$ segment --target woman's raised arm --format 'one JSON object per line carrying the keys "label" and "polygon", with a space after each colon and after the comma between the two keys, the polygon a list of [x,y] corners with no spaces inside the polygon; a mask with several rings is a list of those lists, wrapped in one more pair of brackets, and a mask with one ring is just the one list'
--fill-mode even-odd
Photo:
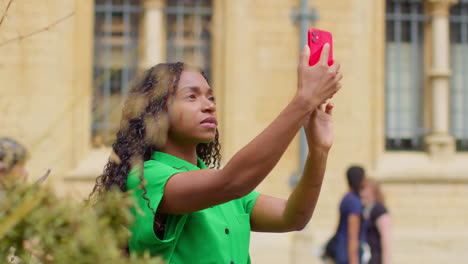
{"label": "woman's raised arm", "polygon": [[272,122],[268,127],[232,157],[222,170],[199,170],[179,173],[171,177],[166,184],[164,196],[158,209],[158,213],[181,214],[194,212],[241,197],[249,193],[264,179],[277,163],[301,127],[314,110],[323,102],[334,95],[340,87],[338,83],[342,78],[341,73],[336,72],[336,65],[330,68],[327,64],[329,45],[325,45],[319,63],[311,67],[308,64],[310,53],[309,49],[306,45],[301,54],[300,62],[298,66],[298,86],[296,94],[292,100]]}

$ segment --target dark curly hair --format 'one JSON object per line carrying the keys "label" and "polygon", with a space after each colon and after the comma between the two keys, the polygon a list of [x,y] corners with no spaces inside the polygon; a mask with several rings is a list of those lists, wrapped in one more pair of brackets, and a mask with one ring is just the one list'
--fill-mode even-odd
{"label": "dark curly hair", "polygon": [[10,138],[4,137],[0,139],[0,174],[8,174],[12,170],[15,165],[23,163],[28,159],[28,152],[24,146],[17,141]]}
{"label": "dark curly hair", "polygon": [[[164,145],[169,130],[166,107],[169,94],[175,94],[181,74],[187,66],[181,62],[176,63],[162,63],[155,66],[146,71],[133,82],[124,106],[119,130],[115,142],[112,146],[112,154],[104,168],[103,174],[97,177],[95,185],[91,193],[90,198],[96,197],[112,188],[118,187],[123,192],[127,191],[126,187],[127,177],[132,168],[137,167],[140,171],[140,179],[143,190],[143,197],[147,202],[149,208],[155,216],[155,231],[163,227],[162,218],[156,214],[156,208],[151,208],[143,178],[143,162],[148,161],[154,152]],[[197,154],[209,168],[219,168],[221,158],[218,129],[216,131],[215,139],[208,143],[199,143],[196,148]],[[201,70],[199,70],[204,77],[208,80]]]}

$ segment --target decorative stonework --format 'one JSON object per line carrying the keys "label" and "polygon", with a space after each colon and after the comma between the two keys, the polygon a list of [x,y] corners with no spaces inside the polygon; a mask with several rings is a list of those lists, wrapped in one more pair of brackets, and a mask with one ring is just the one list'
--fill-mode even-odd
{"label": "decorative stonework", "polygon": [[426,0],[429,5],[429,15],[434,16],[443,16],[448,17],[449,15],[449,10],[451,6],[459,2],[457,1],[459,0]]}
{"label": "decorative stonework", "polygon": [[451,69],[447,68],[432,68],[428,73],[429,77],[434,78],[448,78],[452,76],[452,72]]}
{"label": "decorative stonework", "polygon": [[425,141],[427,149],[432,158],[438,160],[444,160],[451,159],[455,152],[455,142],[452,136],[445,134],[433,134],[426,137]]}
{"label": "decorative stonework", "polygon": [[143,0],[144,12],[142,30],[143,30],[141,46],[142,56],[140,63],[140,69],[146,69],[153,66],[158,63],[163,62],[165,57],[165,38],[164,13],[165,1],[161,0]]}
{"label": "decorative stonework", "polygon": [[[453,0],[427,0],[429,7],[429,13],[432,17],[431,24],[431,34],[433,37],[431,53],[433,59],[432,64],[428,73],[428,77],[430,77],[430,88],[432,91],[432,104],[431,108],[432,112],[432,134],[428,135],[425,139],[426,148],[433,159],[447,159],[453,156],[455,152],[455,143],[454,139],[449,133],[449,84],[451,73],[449,62],[449,12],[450,6],[459,1]],[[447,38],[440,38],[435,36],[447,36]]]}
{"label": "decorative stonework", "polygon": [[155,8],[159,9],[164,7],[164,1],[162,0],[144,0],[143,3],[144,8],[148,8],[147,9],[151,8],[151,9]]}

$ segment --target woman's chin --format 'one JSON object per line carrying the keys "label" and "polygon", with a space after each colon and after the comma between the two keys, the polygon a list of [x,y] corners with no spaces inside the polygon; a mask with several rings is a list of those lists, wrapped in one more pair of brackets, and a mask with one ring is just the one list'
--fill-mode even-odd
{"label": "woman's chin", "polygon": [[215,137],[214,133],[213,135],[209,135],[203,136],[198,138],[198,143],[210,143],[214,141]]}
{"label": "woman's chin", "polygon": [[206,144],[210,143],[214,141],[214,136],[213,138],[205,139],[206,138],[202,139],[199,139],[198,143]]}

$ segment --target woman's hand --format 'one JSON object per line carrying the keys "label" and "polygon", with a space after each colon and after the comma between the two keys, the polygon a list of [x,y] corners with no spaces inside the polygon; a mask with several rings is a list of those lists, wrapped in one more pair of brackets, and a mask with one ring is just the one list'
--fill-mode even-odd
{"label": "woman's hand", "polygon": [[324,45],[322,50],[319,62],[313,66],[308,65],[310,54],[310,49],[306,44],[301,54],[300,62],[298,66],[298,84],[297,95],[300,99],[304,100],[311,110],[312,110],[332,97],[342,86],[338,83],[342,78],[342,74],[339,72],[340,64],[335,62],[332,66],[328,66],[329,43]]}
{"label": "woman's hand", "polygon": [[314,148],[318,148],[323,149],[328,151],[331,147],[333,143],[334,136],[333,135],[333,128],[332,111],[334,106],[331,102],[318,106],[315,111],[309,117],[304,125],[304,128],[306,136],[309,149]]}

